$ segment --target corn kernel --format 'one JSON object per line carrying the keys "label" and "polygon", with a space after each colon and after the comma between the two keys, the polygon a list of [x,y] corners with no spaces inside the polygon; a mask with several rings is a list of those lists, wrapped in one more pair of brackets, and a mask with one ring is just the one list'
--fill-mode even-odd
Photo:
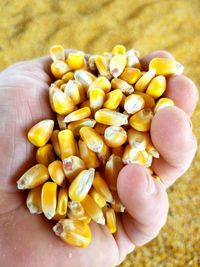
{"label": "corn kernel", "polygon": [[111,149],[111,153],[117,156],[122,157],[124,152],[124,148],[122,147],[115,147]]}
{"label": "corn kernel", "polygon": [[75,82],[76,81],[70,80],[69,80],[66,85],[65,88],[64,92],[67,96],[71,98],[75,105],[79,104],[81,100],[81,98],[78,86],[77,85]]}
{"label": "corn kernel", "polygon": [[106,199],[103,197],[105,196],[103,196],[94,189],[92,189],[90,193],[90,195],[92,198],[100,208],[104,208],[102,207],[106,206]]}
{"label": "corn kernel", "polygon": [[95,76],[91,73],[87,71],[83,70],[77,70],[74,75],[75,79],[76,80],[80,83],[82,84],[82,85],[85,89],[86,91],[89,87],[97,77]]}
{"label": "corn kernel", "polygon": [[125,46],[121,45],[117,45],[113,47],[112,52],[113,55],[120,54],[125,54],[126,53],[126,49]]}
{"label": "corn kernel", "polygon": [[102,137],[98,134],[96,132],[94,129],[86,126],[85,126],[80,129],[80,135],[84,142],[85,142],[89,149],[95,152],[101,152],[102,149],[104,144]]}
{"label": "corn kernel", "polygon": [[166,89],[166,80],[165,76],[160,75],[153,78],[148,87],[146,91],[146,93],[150,95],[156,99],[160,97],[164,92]]}
{"label": "corn kernel", "polygon": [[121,79],[117,78],[113,78],[111,82],[111,85],[113,89],[118,89],[120,90],[126,95],[132,94],[134,91],[134,90],[133,86],[129,84],[125,81]]}
{"label": "corn kernel", "polygon": [[101,89],[105,92],[103,93],[108,93],[111,89],[111,84],[109,80],[106,77],[100,76],[94,80],[90,86],[88,90],[89,93],[91,89],[97,88]]}
{"label": "corn kernel", "polygon": [[56,212],[55,216],[58,218],[58,217],[62,218],[66,217],[67,213],[68,201],[68,197],[67,190],[64,188],[60,188],[59,190],[57,203]]}
{"label": "corn kernel", "polygon": [[83,119],[69,123],[68,125],[68,129],[72,131],[75,137],[78,137],[79,136],[79,132],[82,127],[87,126],[92,128],[96,125],[96,121],[93,119],[85,118],[87,119]]}
{"label": "corn kernel", "polygon": [[95,120],[99,123],[105,124],[106,125],[115,126],[119,126],[123,125],[128,124],[128,115],[122,114],[122,113],[107,109],[104,109],[106,108],[98,110],[95,114]]}
{"label": "corn kernel", "polygon": [[96,123],[96,124],[94,128],[97,133],[101,135],[104,135],[105,129],[109,126],[100,123]]}
{"label": "corn kernel", "polygon": [[145,104],[145,103],[144,99],[140,96],[135,94],[130,94],[132,95],[127,96],[124,103],[124,107],[125,111],[127,111],[128,114],[133,114],[144,108]]}
{"label": "corn kernel", "polygon": [[147,167],[150,167],[152,165],[152,161],[153,159],[152,155],[145,150],[139,152],[142,154],[140,154],[142,158],[143,162],[144,161],[143,165]]}
{"label": "corn kernel", "polygon": [[120,76],[119,78],[125,81],[130,84],[133,84],[137,82],[137,81],[141,76],[141,71],[139,69],[135,68],[126,67],[123,72]]}
{"label": "corn kernel", "polygon": [[82,119],[88,118],[91,114],[91,109],[88,107],[85,107],[81,108],[72,112],[69,114],[64,118],[64,122],[69,123],[69,122],[78,121]]}
{"label": "corn kernel", "polygon": [[53,146],[50,144],[46,144],[45,146],[41,147],[38,148],[36,152],[36,160],[37,162],[42,164],[46,166],[48,166],[51,162],[55,160],[55,156],[53,150]]}
{"label": "corn kernel", "polygon": [[141,92],[137,91],[135,91],[134,94],[141,96],[144,100],[145,104],[144,108],[153,108],[155,106],[155,102],[154,98],[146,93]]}
{"label": "corn kernel", "polygon": [[88,168],[95,168],[99,167],[101,163],[100,162],[96,154],[96,153],[89,149],[85,142],[84,142],[81,140],[79,140],[78,144],[79,146],[80,156],[84,162],[87,169]]}
{"label": "corn kernel", "polygon": [[62,76],[62,79],[63,83],[66,83],[70,80],[74,80],[74,73],[71,71],[67,73]]}
{"label": "corn kernel", "polygon": [[99,55],[95,57],[95,63],[99,73],[100,73],[101,76],[104,76],[108,78],[108,79],[111,78],[111,75],[108,68],[108,62],[106,58],[102,56]]}
{"label": "corn kernel", "polygon": [[164,58],[154,58],[150,61],[149,65],[149,69],[152,70],[153,68],[156,72],[156,75],[164,75],[166,76],[171,75],[175,75],[182,74],[184,70],[183,64],[182,66],[179,62],[178,62],[172,59]]}
{"label": "corn kernel", "polygon": [[141,151],[146,149],[150,139],[150,137],[148,133],[149,132],[141,132],[133,129],[129,129],[127,134],[128,136],[128,140],[131,147],[137,149],[135,150]]}
{"label": "corn kernel", "polygon": [[117,190],[117,178],[120,171],[123,167],[124,165],[121,158],[120,157],[115,155],[111,155],[109,159],[106,163],[105,168],[105,176],[107,183],[112,190]]}
{"label": "corn kernel", "polygon": [[145,165],[146,161],[146,160],[142,153],[140,152],[142,151],[137,150],[134,148],[133,148],[129,145],[128,144],[125,148],[124,153],[122,159],[123,163],[126,164],[130,164],[137,163],[143,165]]}
{"label": "corn kernel", "polygon": [[59,130],[54,130],[52,133],[51,138],[51,142],[53,146],[55,152],[57,156],[61,156],[59,155],[61,154],[59,145],[58,136]]}
{"label": "corn kernel", "polygon": [[63,92],[65,91],[66,83],[63,83],[60,87],[59,89]]}
{"label": "corn kernel", "polygon": [[103,107],[108,109],[115,110],[119,105],[122,99],[122,95],[123,95],[121,90],[117,89],[115,90],[114,90],[106,94],[106,98],[104,103],[103,106]]}
{"label": "corn kernel", "polygon": [[110,72],[115,78],[120,76],[124,70],[125,67],[127,62],[127,58],[126,55],[118,54],[115,55],[111,58],[109,66],[110,68]]}
{"label": "corn kernel", "polygon": [[62,91],[59,87],[58,89],[57,85],[54,83],[50,85],[49,90],[49,102],[52,110],[55,111],[54,106],[53,100],[53,96],[55,92],[62,92]]}
{"label": "corn kernel", "polygon": [[153,111],[152,113],[151,109],[143,109],[131,116],[129,123],[134,129],[135,129],[139,131],[145,132],[150,130],[151,121],[153,117]]}
{"label": "corn kernel", "polygon": [[104,138],[105,142],[108,146],[113,148],[114,147],[119,147],[123,145],[126,142],[127,138],[127,134],[125,130],[122,127],[118,126],[109,126],[111,127],[107,127],[104,134]]}
{"label": "corn kernel", "polygon": [[105,212],[106,220],[106,224],[109,230],[112,234],[116,232],[117,230],[117,225],[115,211],[111,208],[107,208]]}
{"label": "corn kernel", "polygon": [[50,55],[53,61],[55,61],[59,60],[64,61],[65,59],[65,53],[64,48],[60,45],[55,45],[51,47],[50,50]]}
{"label": "corn kernel", "polygon": [[65,116],[63,115],[57,114],[57,119],[58,125],[61,131],[62,130],[63,130],[67,128],[67,125],[64,121]]}
{"label": "corn kernel", "polygon": [[148,86],[151,80],[154,78],[155,74],[155,70],[153,69],[150,70],[146,72],[146,73],[142,75],[140,79],[136,82],[135,86],[135,90],[139,91],[144,92]]}
{"label": "corn kernel", "polygon": [[54,61],[51,65],[51,71],[55,78],[59,79],[63,77],[62,76],[71,70],[69,66],[65,62],[60,60],[58,60]]}
{"label": "corn kernel", "polygon": [[101,108],[103,105],[105,97],[105,94],[103,90],[98,88],[94,88],[89,91],[89,96],[90,106],[93,111],[95,111]]}
{"label": "corn kernel", "polygon": [[107,160],[108,160],[110,156],[110,152],[109,147],[105,144],[104,143],[101,151],[97,153],[97,155],[100,161],[104,164],[105,164]]}
{"label": "corn kernel", "polygon": [[80,69],[84,64],[84,53],[80,51],[79,52],[71,53],[69,53],[67,58],[67,62],[70,68],[74,70]]}
{"label": "corn kernel", "polygon": [[86,99],[86,94],[85,90],[80,82],[79,82],[75,80],[74,81],[74,82],[77,86],[79,91],[80,97],[80,103],[83,103]]}
{"label": "corn kernel", "polygon": [[116,212],[124,212],[125,210],[125,206],[122,204],[116,191],[112,191],[113,199],[111,203],[111,205],[112,209]]}
{"label": "corn kernel", "polygon": [[63,186],[64,184],[65,179],[65,175],[63,169],[62,162],[60,160],[57,160],[53,161],[50,165],[49,163],[48,169],[50,176],[53,181],[54,182],[58,185]]}
{"label": "corn kernel", "polygon": [[153,171],[151,167],[147,167],[146,169],[149,174],[152,175],[153,175],[154,172]]}
{"label": "corn kernel", "polygon": [[154,111],[155,113],[163,108],[171,106],[174,106],[174,104],[173,100],[172,100],[168,98],[160,98],[157,102],[154,108]]}
{"label": "corn kernel", "polygon": [[113,198],[110,190],[106,182],[98,171],[97,173],[96,171],[93,183],[93,186],[96,191],[105,197],[106,201],[111,202],[112,202]]}
{"label": "corn kernel", "polygon": [[72,219],[78,220],[85,221],[86,218],[90,218],[85,212],[85,211],[81,203],[79,202],[73,201],[69,201],[68,206],[69,210],[68,213],[69,218]]}
{"label": "corn kernel", "polygon": [[154,146],[150,140],[149,141],[147,145],[146,150],[146,151],[155,158],[159,158],[159,153]]}
{"label": "corn kernel", "polygon": [[76,156],[71,156],[69,157],[64,159],[63,162],[63,170],[65,174],[66,177],[70,180],[74,179],[80,172],[84,170],[86,166],[85,165],[84,161],[80,158]]}
{"label": "corn kernel", "polygon": [[96,203],[90,195],[86,195],[86,196],[82,202],[81,203],[83,207],[87,214],[91,217],[93,221],[97,222],[99,224],[105,225],[105,219],[103,213],[101,209]]}
{"label": "corn kernel", "polygon": [[38,147],[41,147],[45,145],[49,140],[53,131],[54,123],[54,121],[52,120],[43,120],[33,126],[28,132],[27,136],[29,141],[34,145]]}
{"label": "corn kernel", "polygon": [[98,56],[96,55],[90,55],[88,61],[88,65],[90,70],[93,72],[97,71],[97,68],[95,62],[95,58]]}
{"label": "corn kernel", "polygon": [[68,244],[78,247],[85,247],[89,245],[91,241],[91,233],[90,228],[88,225],[81,221],[69,219],[61,219],[53,228],[53,230],[57,236],[59,236],[62,240]]}
{"label": "corn kernel", "polygon": [[26,204],[31,214],[40,214],[42,213],[41,202],[41,194],[42,186],[37,186],[39,187],[36,187],[30,190],[27,197]]}
{"label": "corn kernel", "polygon": [[47,182],[43,185],[41,195],[41,204],[43,212],[46,218],[50,220],[51,219],[53,218],[56,212],[57,198],[57,184],[56,184],[53,182]]}
{"label": "corn kernel", "polygon": [[75,106],[71,98],[61,91],[56,91],[52,96],[52,101],[54,109],[54,111],[61,115],[66,115],[73,111],[75,108]]}
{"label": "corn kernel", "polygon": [[93,168],[89,168],[91,169],[81,171],[72,182],[70,185],[68,193],[71,200],[79,202],[83,200],[85,198],[89,191],[92,185],[94,179],[95,171]]}
{"label": "corn kernel", "polygon": [[76,155],[76,151],[75,142],[74,136],[72,131],[68,129],[64,130],[63,130],[58,133],[58,137],[59,143],[61,154],[61,159],[63,160],[68,157],[71,156]]}
{"label": "corn kernel", "polygon": [[49,176],[48,170],[46,166],[40,163],[35,165],[24,173],[17,182],[17,188],[21,190],[27,189],[31,189],[36,187],[42,184],[46,181],[48,180]]}
{"label": "corn kernel", "polygon": [[136,68],[141,69],[141,65],[138,57],[139,56],[137,51],[133,50],[135,49],[131,49],[126,52],[127,58],[127,65],[128,67],[132,67]]}
{"label": "corn kernel", "polygon": [[59,79],[55,81],[54,84],[55,86],[59,88],[63,83],[64,85],[64,81],[60,79]]}

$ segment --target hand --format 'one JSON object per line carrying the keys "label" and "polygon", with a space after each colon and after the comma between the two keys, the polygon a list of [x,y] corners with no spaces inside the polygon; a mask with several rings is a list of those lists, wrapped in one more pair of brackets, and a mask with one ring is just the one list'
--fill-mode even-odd
{"label": "hand", "polygon": [[[154,159],[153,168],[163,181],[163,185],[148,174],[144,167],[136,164],[124,167],[118,176],[118,192],[122,202],[126,207],[126,212],[118,218],[118,231],[113,237],[106,227],[91,223],[92,235],[92,242],[88,247],[83,249],[71,247],[56,237],[51,229],[54,223],[48,221],[42,216],[31,215],[25,205],[24,192],[19,192],[16,187],[16,181],[34,163],[34,148],[26,139],[27,130],[40,120],[53,117],[48,102],[48,87],[51,81],[48,71],[50,61],[49,56],[35,60],[18,63],[0,73],[0,112],[1,116],[0,127],[1,152],[0,171],[0,254],[0,267],[22,266],[31,267],[63,267],[67,266],[72,267],[113,267],[120,263],[126,255],[134,249],[134,245],[142,245],[154,238],[159,232],[161,227],[165,224],[168,210],[168,200],[166,190],[179,176],[183,174],[190,165],[197,148],[196,140],[193,135],[189,118],[195,107],[198,97],[197,89],[192,81],[184,76],[175,76],[168,79],[168,88],[165,95],[174,100],[176,107],[169,107],[157,112],[153,119],[151,129],[151,136],[154,144],[161,154],[160,159]],[[168,52],[158,51],[150,54],[142,59],[142,63],[145,69],[152,57],[172,57]]]}

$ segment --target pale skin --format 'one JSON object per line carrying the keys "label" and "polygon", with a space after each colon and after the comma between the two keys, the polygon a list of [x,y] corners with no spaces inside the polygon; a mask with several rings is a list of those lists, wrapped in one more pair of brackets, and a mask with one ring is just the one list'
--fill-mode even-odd
{"label": "pale skin", "polygon": [[[107,227],[91,223],[92,235],[92,243],[86,248],[74,248],[61,241],[51,230],[55,222],[50,222],[41,215],[31,215],[25,205],[25,193],[16,189],[16,181],[27,169],[33,165],[34,155],[34,147],[26,140],[26,134],[29,128],[39,121],[53,117],[48,104],[48,87],[51,81],[48,73],[50,60],[47,56],[36,60],[23,62],[13,65],[0,73],[0,138],[1,142],[0,151],[1,156],[0,167],[0,267],[7,267],[42,267],[66,267],[103,267],[114,267],[121,263],[127,254],[134,250],[135,246],[143,245],[153,239],[159,232],[166,221],[168,210],[168,200],[166,189],[176,181],[189,167],[195,154],[197,147],[196,139],[192,133],[191,125],[189,119],[195,108],[198,97],[198,90],[192,81],[183,75],[169,78],[166,96],[174,100],[176,107],[169,107],[159,111],[153,119],[151,127],[151,136],[154,144],[160,153],[160,159],[154,160],[153,168],[163,181],[163,185],[151,177],[141,165],[130,165],[123,168],[118,177],[117,187],[120,198],[126,208],[126,212],[118,220],[118,231],[114,236],[110,234]],[[154,57],[164,57],[173,58],[170,54],[164,51],[156,51],[144,57],[141,62],[146,69],[149,61]]]}

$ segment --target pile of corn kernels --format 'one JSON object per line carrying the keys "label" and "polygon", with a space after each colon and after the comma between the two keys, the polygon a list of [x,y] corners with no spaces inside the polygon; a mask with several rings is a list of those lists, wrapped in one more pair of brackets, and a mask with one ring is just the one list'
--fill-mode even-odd
{"label": "pile of corn kernels", "polygon": [[29,189],[27,200],[27,206],[31,214],[38,214],[43,213],[47,219],[58,221],[53,230],[62,240],[71,245],[79,247],[87,247],[91,241],[91,233],[89,224],[91,220],[102,225],[106,225],[112,234],[117,232],[116,213],[125,211],[125,207],[121,203],[117,193],[117,178],[120,171],[126,164],[138,163],[146,167],[153,179],[160,179],[151,168],[153,158],[159,158],[159,153],[154,146],[151,140],[150,133],[151,120],[156,112],[165,107],[175,105],[171,99],[162,97],[166,89],[168,76],[180,74],[183,72],[183,65],[171,59],[161,58],[155,58],[150,61],[148,71],[143,71],[141,65],[138,52],[132,49],[127,51],[123,45],[116,45],[111,52],[106,52],[101,55],[87,56],[82,51],[70,52],[66,57],[63,46],[56,45],[50,48],[50,54],[52,59],[51,70],[55,80],[49,87],[49,100],[51,108],[57,117],[57,123],[50,119],[45,119],[32,127],[28,133],[28,140],[37,147],[36,158],[37,164],[31,168],[18,180],[17,187],[21,190]]}

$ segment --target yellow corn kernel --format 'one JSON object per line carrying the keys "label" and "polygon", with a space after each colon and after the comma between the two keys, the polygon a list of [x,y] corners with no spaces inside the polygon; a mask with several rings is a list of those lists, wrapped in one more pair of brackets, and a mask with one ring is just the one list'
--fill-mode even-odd
{"label": "yellow corn kernel", "polygon": [[106,125],[115,126],[119,126],[123,125],[128,124],[128,115],[123,114],[119,112],[114,111],[109,109],[104,109],[106,108],[98,110],[95,114],[95,120],[99,123],[105,124]]}
{"label": "yellow corn kernel", "polygon": [[150,82],[155,76],[155,71],[156,70],[152,69],[146,72],[146,73],[142,75],[140,79],[136,82],[135,86],[135,90],[139,91],[144,92],[148,86]]}
{"label": "yellow corn kernel", "polygon": [[51,71],[55,78],[59,79],[62,78],[63,75],[71,70],[67,63],[64,63],[66,62],[59,60],[54,61],[51,65]]}
{"label": "yellow corn kernel", "polygon": [[41,202],[41,195],[42,185],[37,187],[36,187],[30,190],[27,197],[26,204],[31,214],[40,214],[42,213]]}
{"label": "yellow corn kernel", "polygon": [[165,76],[160,75],[153,78],[148,87],[146,91],[146,93],[150,95],[156,99],[160,97],[164,92],[166,89],[166,80]]}
{"label": "yellow corn kernel", "polygon": [[136,91],[133,93],[140,96],[144,99],[145,103],[144,109],[145,108],[153,108],[155,105],[155,101],[153,97],[145,93],[137,91]]}
{"label": "yellow corn kernel", "polygon": [[91,89],[97,88],[101,89],[105,92],[103,93],[108,93],[111,89],[111,84],[109,80],[106,77],[100,76],[94,80],[90,86],[88,90],[89,93]]}
{"label": "yellow corn kernel", "polygon": [[111,206],[114,211],[117,212],[124,212],[125,210],[125,206],[122,204],[116,191],[112,191],[113,199],[112,203],[111,201]]}
{"label": "yellow corn kernel", "polygon": [[75,108],[74,102],[73,102],[71,98],[61,91],[58,91],[54,93],[52,97],[52,101],[54,109],[55,112],[61,115],[66,115],[73,111]]}
{"label": "yellow corn kernel", "polygon": [[133,114],[144,108],[145,104],[145,102],[142,96],[136,95],[137,94],[132,94],[128,96],[127,96],[124,103],[124,107],[125,111],[127,111],[128,114]]}
{"label": "yellow corn kernel", "polygon": [[98,88],[94,88],[89,91],[89,96],[90,106],[93,111],[95,111],[101,108],[103,105],[105,97],[105,94],[103,90]]}
{"label": "yellow corn kernel", "polygon": [[99,224],[105,225],[105,219],[103,213],[101,209],[96,203],[90,195],[86,195],[86,196],[82,202],[81,203],[83,207],[87,214],[91,217],[93,221],[97,222]]}
{"label": "yellow corn kernel", "polygon": [[64,159],[63,162],[63,169],[64,173],[67,178],[67,179],[71,180],[75,178],[80,172],[84,170],[86,166],[85,165],[84,161],[80,158],[76,156],[71,156],[69,157]]}
{"label": "yellow corn kernel", "polygon": [[81,103],[80,108],[87,107],[91,108],[90,107],[90,100],[88,99],[89,100],[85,100],[85,101]]}
{"label": "yellow corn kernel", "polygon": [[111,82],[111,85],[113,89],[118,89],[120,90],[126,95],[132,94],[134,91],[134,90],[133,86],[129,84],[125,81],[121,79],[117,78],[113,78]]}
{"label": "yellow corn kernel", "polygon": [[128,136],[128,141],[131,147],[139,151],[145,150],[146,149],[148,144],[150,140],[150,136],[149,136],[148,132],[141,132],[133,129],[129,129],[127,134]]}
{"label": "yellow corn kernel", "polygon": [[72,112],[69,114],[64,118],[64,122],[69,123],[69,122],[78,121],[82,119],[87,118],[91,115],[91,109],[88,107],[85,107],[81,108]]}
{"label": "yellow corn kernel", "polygon": [[86,168],[96,168],[100,166],[101,164],[101,163],[98,158],[96,154],[96,153],[89,149],[87,145],[81,140],[79,140],[78,144],[79,146],[80,156],[83,161],[84,161]]}
{"label": "yellow corn kernel", "polygon": [[137,51],[133,50],[135,49],[131,49],[126,52],[127,58],[127,66],[130,67],[134,67],[140,69],[141,69],[141,65],[138,57],[139,56]]}
{"label": "yellow corn kernel", "polygon": [[108,127],[105,125],[100,123],[96,123],[95,127],[94,128],[97,133],[101,135],[103,135],[105,131],[105,129]]}
{"label": "yellow corn kernel", "polygon": [[70,199],[74,201],[80,202],[81,201],[85,198],[89,191],[92,185],[94,179],[95,171],[93,168],[89,168],[91,169],[81,171],[72,182],[69,187],[69,191],[68,191]]}
{"label": "yellow corn kernel", "polygon": [[84,58],[85,56],[83,52],[79,51],[78,52],[70,53],[68,54],[67,61],[68,64],[71,69],[76,70],[82,68],[82,67],[84,64]]}
{"label": "yellow corn kernel", "polygon": [[58,185],[63,186],[64,184],[65,179],[65,175],[63,169],[62,161],[58,160],[53,161],[50,165],[49,163],[48,169],[50,176],[53,181],[54,182]]}
{"label": "yellow corn kernel", "polygon": [[101,152],[102,149],[104,144],[102,137],[92,128],[85,126],[81,128],[79,133],[81,137],[88,147],[91,150],[95,152]]}
{"label": "yellow corn kernel", "polygon": [[54,123],[54,121],[52,120],[43,120],[33,126],[28,132],[27,136],[29,141],[34,145],[38,147],[41,147],[45,145],[49,140],[53,131]]}
{"label": "yellow corn kernel", "polygon": [[70,245],[77,247],[86,247],[90,244],[91,240],[91,231],[89,225],[88,225],[81,221],[70,219],[61,219],[53,228],[53,230],[57,236],[58,236],[65,242]]}
{"label": "yellow corn kernel", "polygon": [[68,124],[68,129],[72,131],[75,137],[78,137],[79,136],[79,132],[82,127],[87,126],[92,128],[96,125],[96,121],[93,119],[85,118],[87,119],[84,119],[72,122]]}
{"label": "yellow corn kernel", "polygon": [[78,86],[75,82],[76,81],[70,80],[69,80],[66,85],[65,88],[64,92],[67,96],[71,98],[75,105],[79,104],[81,100],[81,98]]}
{"label": "yellow corn kernel", "polygon": [[57,119],[58,125],[61,131],[62,130],[63,130],[67,128],[67,125],[64,121],[65,116],[63,115],[57,114]]}
{"label": "yellow corn kernel", "polygon": [[152,175],[153,175],[154,172],[153,171],[151,167],[147,167],[146,169],[149,174]]}
{"label": "yellow corn kernel", "polygon": [[64,130],[63,130],[58,133],[58,137],[59,143],[61,154],[61,159],[63,160],[68,157],[71,156],[76,155],[76,151],[75,142],[74,136],[72,131],[68,129]]}
{"label": "yellow corn kernel", "polygon": [[147,145],[146,150],[146,151],[155,158],[159,158],[159,153],[154,146],[151,141],[150,139]]}
{"label": "yellow corn kernel", "polygon": [[164,75],[166,76],[171,75],[175,75],[182,74],[184,70],[184,66],[178,62],[172,59],[164,58],[154,58],[150,61],[149,65],[149,69],[152,70],[152,69],[155,70],[157,76],[158,75]]}
{"label": "yellow corn kernel", "polygon": [[125,67],[127,63],[127,56],[125,55],[119,54],[114,55],[112,58],[111,58],[109,66],[110,70],[110,72],[115,78],[120,76],[124,70]]}
{"label": "yellow corn kernel", "polygon": [[106,201],[111,202],[112,202],[113,198],[110,190],[106,182],[98,171],[97,173],[96,171],[93,183],[93,186],[96,191],[105,197]]}
{"label": "yellow corn kernel", "polygon": [[51,162],[55,160],[55,156],[53,150],[53,146],[50,144],[46,144],[45,146],[41,147],[38,148],[36,152],[36,160],[37,162],[42,164],[46,166],[48,166]]}
{"label": "yellow corn kernel", "polygon": [[122,97],[123,95],[121,90],[119,89],[115,89],[117,90],[114,90],[106,94],[106,98],[104,103],[103,106],[103,107],[108,109],[115,110],[119,105],[122,99]]}
{"label": "yellow corn kernel", "polygon": [[126,53],[126,49],[125,46],[121,45],[117,45],[113,47],[112,52],[113,55],[120,54],[125,54]]}
{"label": "yellow corn kernel", "polygon": [[115,190],[117,190],[117,178],[120,171],[123,167],[124,165],[122,161],[121,157],[115,155],[111,155],[109,159],[106,163],[105,168],[105,176],[107,183],[108,184],[110,189]]}
{"label": "yellow corn kernel", "polygon": [[27,189],[31,189],[36,187],[42,184],[46,181],[48,180],[49,176],[48,170],[46,166],[40,163],[35,165],[24,173],[17,182],[17,188],[21,190]]}
{"label": "yellow corn kernel", "polygon": [[143,109],[131,116],[131,118],[129,120],[129,124],[135,129],[139,131],[145,132],[150,130],[151,121],[153,117],[153,113],[151,109]]}
{"label": "yellow corn kernel", "polygon": [[106,225],[111,233],[114,234],[117,230],[117,225],[115,211],[111,208],[107,208],[105,212],[106,220]]}
{"label": "yellow corn kernel", "polygon": [[57,204],[56,211],[56,215],[55,213],[54,219],[59,217],[61,218],[65,218],[67,213],[68,201],[68,197],[67,190],[64,188],[60,188],[59,190]]}
{"label": "yellow corn kernel", "polygon": [[59,88],[63,83],[64,85],[64,81],[60,79],[59,79],[55,81],[54,84],[55,86]]}
{"label": "yellow corn kernel", "polygon": [[152,155],[145,150],[144,151],[140,151],[141,154],[140,154],[143,159],[144,163],[143,163],[146,167],[150,167],[152,164],[153,159]]}
{"label": "yellow corn kernel", "polygon": [[127,134],[125,130],[122,127],[118,126],[109,126],[111,127],[107,127],[104,133],[104,140],[106,144],[110,147],[119,147],[123,145],[126,142],[127,138]]}
{"label": "yellow corn kernel", "polygon": [[66,83],[70,80],[74,80],[74,73],[71,71],[67,73],[62,76],[62,79],[63,83]]}
{"label": "yellow corn kernel", "polygon": [[65,59],[65,54],[64,47],[60,45],[55,45],[51,47],[50,50],[50,55],[53,61],[55,61],[59,60],[64,61]]}
{"label": "yellow corn kernel", "polygon": [[88,63],[89,69],[93,72],[97,71],[97,68],[95,62],[95,57],[96,59],[97,55],[91,55],[90,57],[89,55]]}
{"label": "yellow corn kernel", "polygon": [[126,97],[125,94],[122,94],[122,98],[120,104],[120,106],[118,106],[124,108],[124,105]]}
{"label": "yellow corn kernel", "polygon": [[54,130],[52,133],[51,138],[51,142],[53,146],[55,152],[57,156],[61,156],[59,155],[61,154],[59,145],[58,136],[59,130]]}
{"label": "yellow corn kernel", "polygon": [[57,85],[55,85],[54,83],[50,85],[49,90],[49,102],[52,110],[55,111],[54,106],[53,100],[53,96],[55,92],[62,92],[61,89],[58,88]]}
{"label": "yellow corn kernel", "polygon": [[126,67],[123,72],[120,76],[119,78],[125,81],[130,84],[133,84],[137,82],[137,81],[141,76],[141,71],[139,69],[135,68]]}
{"label": "yellow corn kernel", "polygon": [[74,81],[74,82],[77,86],[79,91],[80,97],[80,103],[84,102],[86,99],[86,93],[84,88],[83,87],[81,83],[75,80]]}
{"label": "yellow corn kernel", "polygon": [[134,148],[133,148],[129,145],[128,144],[125,148],[124,153],[122,157],[122,160],[124,164],[130,164],[137,163],[143,165],[145,165],[146,161],[146,160],[142,153],[140,152],[142,151],[137,150]]}
{"label": "yellow corn kernel", "polygon": [[115,147],[111,149],[111,153],[117,156],[122,157],[124,152],[124,148],[122,147]]}
{"label": "yellow corn kernel", "polygon": [[105,144],[104,144],[102,149],[101,151],[97,153],[97,155],[100,161],[104,164],[105,164],[105,162],[109,159],[110,155],[110,151],[108,146]]}
{"label": "yellow corn kernel", "polygon": [[92,189],[90,193],[90,195],[92,198],[100,208],[104,208],[102,207],[106,206],[106,200],[104,196],[103,196],[94,189]]}
{"label": "yellow corn kernel", "polygon": [[66,83],[63,83],[60,87],[59,89],[63,92],[65,91]]}
{"label": "yellow corn kernel", "polygon": [[97,69],[101,76],[104,76],[108,78],[108,79],[111,78],[111,75],[108,68],[108,62],[106,58],[102,56],[98,55],[97,57],[96,55],[95,62]]}
{"label": "yellow corn kernel", "polygon": [[68,214],[67,214],[70,219],[80,220],[86,222],[84,221],[88,220],[88,224],[91,218],[86,214],[84,209],[81,203],[79,202],[73,201],[69,201],[68,205],[69,211],[68,209]]}
{"label": "yellow corn kernel", "polygon": [[56,212],[57,198],[57,184],[56,184],[53,182],[47,182],[43,185],[41,195],[41,202],[42,210],[46,218],[50,220],[51,219],[53,218]]}
{"label": "yellow corn kernel", "polygon": [[154,111],[155,113],[163,108],[171,106],[174,106],[175,105],[173,101],[174,100],[172,100],[169,98],[160,98],[157,102],[154,108]]}
{"label": "yellow corn kernel", "polygon": [[85,88],[86,92],[89,87],[97,77],[95,76],[91,73],[87,71],[83,70],[76,70],[74,76],[75,80],[82,84],[82,86]]}

